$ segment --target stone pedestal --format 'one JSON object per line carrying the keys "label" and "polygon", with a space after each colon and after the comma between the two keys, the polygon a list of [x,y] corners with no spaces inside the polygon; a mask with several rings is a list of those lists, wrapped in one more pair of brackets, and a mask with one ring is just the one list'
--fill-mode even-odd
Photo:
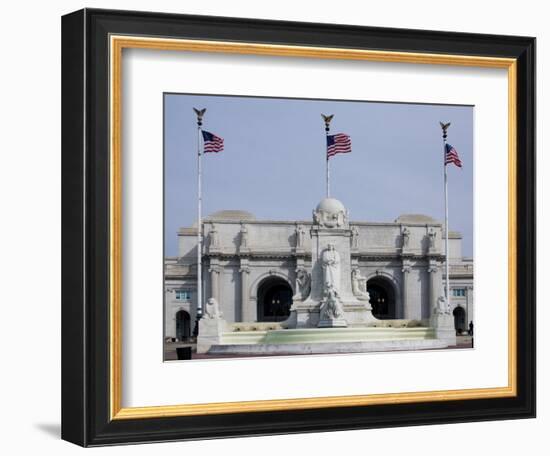
{"label": "stone pedestal", "polygon": [[222,335],[227,329],[227,322],[221,318],[213,318],[203,317],[199,322],[199,334],[197,340],[197,353],[207,353],[212,345],[219,345],[221,342]]}
{"label": "stone pedestal", "polygon": [[435,338],[444,341],[448,346],[452,346],[456,345],[456,331],[454,327],[454,319],[449,310],[444,297],[440,297],[438,300],[438,306],[433,309],[430,319],[430,325],[434,330]]}
{"label": "stone pedestal", "polygon": [[448,346],[455,346],[457,343],[456,336],[456,332],[453,325],[453,327],[434,327],[434,334],[435,338],[444,342]]}

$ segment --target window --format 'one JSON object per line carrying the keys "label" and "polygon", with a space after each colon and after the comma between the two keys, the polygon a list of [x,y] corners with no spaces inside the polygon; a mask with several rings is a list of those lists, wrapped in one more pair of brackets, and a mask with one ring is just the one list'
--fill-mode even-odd
{"label": "window", "polygon": [[191,298],[191,293],[189,290],[185,290],[181,289],[183,290],[176,290],[176,300],[185,301],[189,301]]}
{"label": "window", "polygon": [[453,294],[453,296],[458,297],[465,297],[466,295],[466,290],[463,288],[456,288],[452,290]]}

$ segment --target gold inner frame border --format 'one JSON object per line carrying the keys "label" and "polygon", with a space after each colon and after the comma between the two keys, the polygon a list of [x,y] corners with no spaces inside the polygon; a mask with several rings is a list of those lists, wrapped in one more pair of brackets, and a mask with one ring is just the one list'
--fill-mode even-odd
{"label": "gold inner frame border", "polygon": [[[264,44],[240,42],[215,41],[111,35],[109,44],[110,60],[110,120],[110,244],[110,292],[109,296],[110,330],[109,350],[110,354],[110,415],[112,420],[168,417],[273,411],[438,401],[483,399],[513,397],[517,395],[517,198],[516,190],[517,170],[517,59],[476,56],[384,51],[341,48]],[[244,54],[309,58],[462,66],[507,69],[508,77],[508,300],[508,385],[504,387],[416,392],[286,399],[138,407],[122,407],[122,254],[122,150],[121,137],[122,115],[122,51],[129,48],[165,51],[187,51],[217,53]]]}

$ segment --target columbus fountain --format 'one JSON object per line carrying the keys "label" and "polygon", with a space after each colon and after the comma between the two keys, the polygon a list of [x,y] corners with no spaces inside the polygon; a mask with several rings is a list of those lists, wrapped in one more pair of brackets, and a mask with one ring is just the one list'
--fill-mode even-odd
{"label": "columbus fountain", "polygon": [[456,340],[453,319],[445,298],[441,295],[431,313],[431,318],[425,321],[411,320],[379,320],[373,316],[365,279],[358,268],[351,265],[351,247],[353,232],[350,228],[348,211],[338,199],[326,198],[321,201],[313,212],[313,224],[310,231],[311,241],[311,270],[301,269],[297,271],[298,288],[294,297],[289,318],[278,324],[255,330],[242,330],[243,325],[227,324],[219,310],[218,302],[211,298],[207,303],[204,317],[200,320],[197,353],[244,355],[281,354],[351,353],[378,351],[436,349],[456,345]]}

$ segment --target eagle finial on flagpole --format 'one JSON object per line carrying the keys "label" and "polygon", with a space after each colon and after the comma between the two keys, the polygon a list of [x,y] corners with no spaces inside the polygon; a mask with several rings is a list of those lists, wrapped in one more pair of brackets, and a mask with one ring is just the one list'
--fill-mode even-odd
{"label": "eagle finial on flagpole", "polygon": [[447,135],[447,131],[451,124],[451,122],[445,123],[444,123],[440,121],[440,123],[439,121],[443,134],[443,138],[446,139]]}
{"label": "eagle finial on flagpole", "polygon": [[326,130],[327,134],[330,129],[330,123],[332,119],[334,116],[334,114],[328,115],[321,114],[325,124],[325,132]]}
{"label": "eagle finial on flagpole", "polygon": [[206,111],[206,108],[204,108],[200,110],[196,108],[193,107],[193,109],[197,116],[197,123],[199,127],[202,126],[202,120],[204,115]]}

